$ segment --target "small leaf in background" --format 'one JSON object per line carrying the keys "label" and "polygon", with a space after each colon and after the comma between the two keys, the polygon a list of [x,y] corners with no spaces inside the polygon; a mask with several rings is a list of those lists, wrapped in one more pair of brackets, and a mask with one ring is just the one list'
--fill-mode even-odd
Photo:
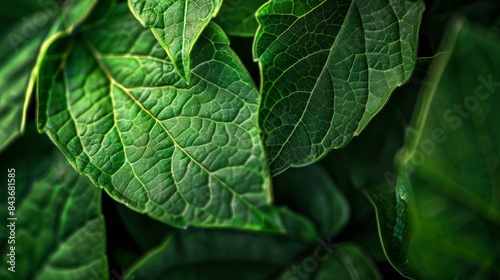
{"label": "small leaf in background", "polygon": [[146,279],[160,279],[168,274],[168,279],[180,279],[184,280],[207,279],[231,280],[235,279],[250,280],[267,279],[277,273],[303,251],[307,249],[307,245],[278,236],[245,232],[221,230],[202,230],[193,229],[180,232],[165,241],[162,245],[148,253],[125,274],[125,279],[133,276],[135,280]]}
{"label": "small leaf in background", "polygon": [[191,85],[186,84],[175,71],[165,52],[148,29],[143,29],[124,6],[120,6],[107,22],[95,29],[86,31],[75,37],[62,38],[52,46],[43,62],[39,82],[38,124],[40,129],[48,133],[78,171],[90,177],[96,185],[105,189],[114,198],[135,210],[176,227],[184,228],[190,225],[206,227],[232,227],[268,231],[282,231],[278,212],[270,205],[269,176],[263,147],[259,137],[258,118],[259,95],[246,70],[229,47],[228,39],[218,26],[211,24],[200,38],[194,52]]}
{"label": "small leaf in background", "polygon": [[291,167],[303,166],[319,160],[331,150],[342,147],[363,130],[368,123],[384,105],[395,88],[405,83],[410,77],[415,65],[418,31],[423,8],[422,1],[395,0],[359,1],[303,1],[293,0],[277,1],[273,0],[262,7],[257,14],[260,27],[255,39],[254,56],[259,61],[262,72],[262,87],[263,101],[261,107],[261,121],[265,136],[265,145],[273,174],[277,174]]}
{"label": "small leaf in background", "polygon": [[287,171],[274,178],[274,189],[277,205],[286,205],[295,211],[304,215],[313,221],[318,228],[322,236],[337,235],[344,227],[348,221],[350,213],[349,205],[343,194],[337,187],[320,165],[315,164],[307,167]]}
{"label": "small leaf in background", "polygon": [[347,280],[368,279],[381,280],[382,278],[379,273],[375,264],[369,255],[358,246],[355,244],[345,243],[338,248],[332,257],[327,259],[314,279],[319,280],[329,280],[333,278],[340,280]]}
{"label": "small leaf in background", "polygon": [[331,238],[318,238],[309,242],[299,241],[293,237],[286,235],[270,235],[248,232],[220,230],[204,230],[192,229],[185,231],[179,231],[172,237],[167,238],[164,244],[146,254],[125,273],[124,277],[136,277],[133,279],[160,279],[168,275],[169,279],[216,279],[220,280],[231,279],[253,280],[260,279],[330,279],[333,274],[338,280],[351,279],[380,279],[379,273],[370,256],[354,244],[347,243],[339,246],[331,242]]}
{"label": "small leaf in background", "polygon": [[500,61],[500,41],[490,33],[478,28],[474,28],[462,22],[455,22],[445,44],[444,50],[452,50],[451,54],[439,60],[429,72],[428,82],[424,83],[422,99],[417,108],[405,148],[398,159],[400,174],[397,187],[406,193],[410,208],[410,235],[409,258],[421,279],[450,279],[459,277],[465,279],[498,279],[500,275],[498,263],[500,259],[500,197],[499,193],[500,179],[500,154],[498,149],[500,142],[499,111],[496,107],[500,100],[500,67],[496,62]]}
{"label": "small leaf in background", "polygon": [[[2,226],[0,234],[0,251],[2,258],[0,265],[0,279],[83,279],[108,279],[108,271],[106,249],[105,223],[101,211],[101,190],[97,189],[88,179],[76,173],[61,153],[52,145],[45,135],[38,135],[32,123],[24,137],[20,138],[8,149],[2,153],[1,174],[2,182],[7,182],[7,170],[15,168],[15,219],[15,243],[7,243],[7,237],[11,235],[9,228]],[[0,202],[2,222],[8,220],[7,205],[7,188],[2,188],[3,194]],[[11,250],[11,246],[15,246],[15,273],[8,271]],[[36,146],[38,150],[27,150],[26,147]]]}
{"label": "small leaf in background", "polygon": [[222,4],[222,0],[199,0],[195,1],[189,0],[128,0],[129,6],[131,11],[144,27],[149,27],[161,45],[168,54],[175,68],[184,81],[190,84],[191,70],[191,54],[195,44],[213,17],[215,17]]}
{"label": "small leaf in background", "polygon": [[256,13],[259,8],[269,0],[224,0],[221,8],[215,20],[215,22],[223,28],[225,32],[232,36],[245,37],[254,37],[259,25],[256,18]]}

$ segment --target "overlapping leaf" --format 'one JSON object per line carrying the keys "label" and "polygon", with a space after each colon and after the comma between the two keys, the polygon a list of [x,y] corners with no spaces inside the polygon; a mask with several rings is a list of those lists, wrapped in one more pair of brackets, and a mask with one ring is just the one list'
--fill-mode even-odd
{"label": "overlapping leaf", "polygon": [[76,25],[81,23],[96,2],[91,0],[81,1],[70,1],[62,8],[54,1],[22,0],[6,3],[0,12],[1,23],[0,28],[0,36],[5,39],[0,42],[0,87],[3,91],[0,95],[0,129],[3,133],[0,142],[0,151],[16,136],[23,131],[27,108],[38,69],[36,65],[38,55],[41,51],[42,45],[55,33],[61,30],[71,30]]}
{"label": "overlapping leaf", "polygon": [[49,51],[43,63],[39,83],[39,128],[48,133],[78,171],[89,176],[95,184],[106,189],[111,196],[134,209],[176,227],[185,227],[189,225],[221,227],[237,227],[260,230],[280,231],[280,223],[276,211],[267,207],[270,201],[269,178],[264,151],[260,140],[257,120],[259,97],[251,78],[230,48],[226,37],[219,27],[210,24],[194,49],[192,82],[188,86],[175,71],[165,52],[148,29],[142,28],[125,7],[121,5],[116,13],[102,27],[86,32],[74,38],[61,38]]}
{"label": "overlapping leaf", "polygon": [[279,173],[290,167],[306,165],[323,157],[329,150],[346,145],[351,138],[361,132],[371,119],[383,106],[394,89],[407,81],[411,75],[415,62],[418,29],[423,8],[422,1],[396,0],[355,0],[333,1],[317,0],[311,1],[291,0],[277,1],[273,0],[262,7],[257,14],[260,27],[255,40],[254,55],[260,64],[263,78],[261,90],[264,98],[261,110],[261,119],[269,159],[274,173]]}
{"label": "overlapping leaf", "polygon": [[500,60],[500,41],[485,31],[458,23],[453,26],[455,30],[445,43],[445,50],[452,50],[452,54],[438,60],[430,71],[428,79],[424,85],[422,98],[409,133],[407,143],[398,160],[399,168],[398,188],[405,193],[410,206],[410,228],[409,259],[421,279],[463,278],[468,279],[495,279],[500,277],[498,262],[500,258],[500,192],[500,152],[500,127],[498,121],[500,115],[496,105],[500,102],[500,67],[495,62]]}
{"label": "overlapping leaf", "polygon": [[[7,217],[18,219],[10,222],[15,222],[14,242],[7,243],[7,237],[11,235],[6,226],[2,227],[0,234],[0,252],[2,256],[0,267],[0,279],[108,279],[108,273],[105,240],[105,225],[101,210],[101,190],[97,189],[88,179],[77,174],[64,157],[50,142],[45,135],[38,135],[32,122],[24,138],[20,138],[2,154],[2,181],[7,182],[8,170],[14,169],[15,179],[15,204],[8,204],[15,207],[14,216],[7,216],[7,196],[2,193],[0,204],[3,210],[0,216],[4,222]],[[10,246],[15,247],[15,272],[8,271],[7,254],[11,254]],[[26,147],[37,147],[37,150],[27,150]],[[3,191],[7,194],[7,185]]]}
{"label": "overlapping leaf", "polygon": [[213,17],[215,17],[222,4],[222,0],[129,0],[128,2],[132,12],[144,27],[150,27],[153,33],[163,47],[167,52],[175,68],[183,79],[188,83],[190,82],[191,72],[191,53],[196,42]]}
{"label": "overlapping leaf", "polygon": [[[408,260],[407,252],[409,239],[408,234],[408,204],[405,200],[405,194],[396,192],[397,173],[394,168],[394,158],[398,150],[403,146],[405,133],[408,126],[419,90],[433,59],[429,58],[419,58],[413,75],[409,82],[397,89],[382,111],[373,119],[362,134],[354,139],[343,149],[332,151],[324,161],[346,193],[355,212],[366,213],[372,211],[366,211],[361,208],[369,202],[361,196],[364,191],[375,208],[376,215],[362,216],[361,222],[368,226],[363,229],[362,237],[356,240],[372,253],[389,261],[396,270],[409,277],[414,278],[416,274]],[[373,231],[369,226],[375,218],[378,225],[379,233]],[[379,238],[383,246],[376,244]],[[357,220],[354,216],[350,221]]]}

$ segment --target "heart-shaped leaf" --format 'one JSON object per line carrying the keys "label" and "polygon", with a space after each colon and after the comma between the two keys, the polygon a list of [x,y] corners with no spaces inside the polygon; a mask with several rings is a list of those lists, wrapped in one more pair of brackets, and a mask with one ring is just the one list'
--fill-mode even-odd
{"label": "heart-shaped leaf", "polygon": [[76,37],[64,37],[54,43],[43,63],[39,80],[38,113],[39,128],[48,133],[78,171],[89,176],[96,185],[105,189],[112,197],[134,209],[176,227],[196,226],[235,227],[259,230],[281,231],[279,214],[270,207],[269,176],[257,120],[259,99],[258,92],[244,67],[229,47],[228,39],[219,27],[210,24],[195,47],[191,84],[186,84],[176,72],[167,55],[148,29],[143,29],[124,6],[120,6],[114,15],[100,27],[83,32]]}

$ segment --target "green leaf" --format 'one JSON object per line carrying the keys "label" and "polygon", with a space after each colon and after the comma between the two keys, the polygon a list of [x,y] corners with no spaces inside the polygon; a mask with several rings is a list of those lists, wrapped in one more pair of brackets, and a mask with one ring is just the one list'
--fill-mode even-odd
{"label": "green leaf", "polygon": [[[99,0],[70,0],[62,7],[63,11],[62,15],[63,21],[66,27],[73,33],[73,29],[78,29],[83,22],[90,14],[94,8],[98,4]],[[115,1],[109,0],[101,0],[101,2],[113,2]]]}
{"label": "green leaf", "polygon": [[96,185],[105,189],[115,199],[140,212],[173,226],[183,228],[189,226],[234,227],[258,230],[281,231],[279,213],[269,206],[271,199],[269,188],[270,181],[263,147],[259,137],[258,118],[259,95],[248,73],[228,45],[228,39],[219,27],[211,24],[200,38],[193,56],[193,72],[191,84],[187,85],[178,75],[168,57],[149,30],[143,28],[122,5],[102,27],[84,32],[78,36],[62,38],[52,46],[43,62],[39,83],[38,125],[41,131],[47,132],[77,170],[90,177]]}
{"label": "green leaf", "polygon": [[[416,279],[416,274],[415,269],[408,259],[408,250],[411,240],[409,236],[409,229],[410,225],[408,212],[409,207],[407,195],[402,188],[396,188],[397,174],[388,175],[388,180],[387,184],[382,184],[378,186],[373,186],[366,190],[367,197],[375,208],[376,212],[376,216],[380,239],[385,256],[391,265],[402,275],[411,279]],[[393,179],[389,176],[395,176]]]}
{"label": "green leaf", "polygon": [[252,280],[267,279],[278,272],[297,255],[307,248],[307,245],[290,240],[281,236],[276,236],[245,232],[213,230],[190,230],[182,232],[178,232],[174,237],[169,238],[160,246],[142,258],[124,275],[124,279],[135,277],[136,280],[145,279],[158,279],[162,278],[175,279],[214,279],[225,280],[233,279]]}
{"label": "green leaf", "polygon": [[370,188],[381,183],[385,183],[389,173],[395,174],[394,165],[394,158],[398,150],[403,146],[404,142],[405,131],[409,125],[420,87],[434,58],[418,58],[414,73],[411,79],[403,86],[395,90],[390,99],[383,109],[370,123],[365,129],[361,135],[355,138],[345,147],[341,149],[332,151],[325,159],[331,172],[334,173],[336,178],[347,177],[339,179],[347,181],[351,184],[348,188],[354,187],[359,190]]}
{"label": "green leaf", "polygon": [[335,236],[344,228],[348,221],[350,213],[349,205],[343,194],[336,186],[329,176],[322,167],[316,164],[311,166],[287,171],[274,178],[274,189],[277,203],[282,203],[312,220],[316,225],[320,232],[321,236]]}
{"label": "green leaf", "polygon": [[423,1],[391,0],[325,1],[273,0],[262,7],[257,14],[260,27],[255,39],[254,56],[260,63],[263,79],[261,90],[264,98],[261,108],[261,121],[264,132],[268,155],[273,173],[277,174],[289,168],[307,165],[322,158],[332,149],[344,147],[354,135],[358,135],[387,101],[392,91],[406,82],[411,76],[415,63],[418,30],[423,9]]}
{"label": "green leaf", "polygon": [[0,35],[3,39],[0,43],[0,86],[2,89],[2,94],[0,94],[0,129],[3,133],[3,137],[0,140],[0,151],[4,149],[12,140],[24,130],[25,114],[25,105],[27,96],[31,91],[32,86],[31,73],[36,61],[37,53],[47,32],[46,27],[41,30],[37,30],[33,28],[34,24],[29,21],[21,22],[21,19],[31,15],[39,9],[34,1],[26,1],[11,2],[0,11],[0,16],[3,20],[0,26]]}
{"label": "green leaf", "polygon": [[184,0],[128,0],[129,8],[135,16],[144,27],[150,27],[153,33],[167,53],[175,68],[184,81],[190,84],[192,66],[191,68],[191,54],[195,44],[213,17],[215,17],[222,4],[222,0],[200,0],[196,1]]}
{"label": "green leaf", "polygon": [[5,4],[0,12],[2,23],[0,27],[0,37],[7,39],[0,42],[0,87],[3,91],[0,95],[0,129],[5,134],[0,140],[0,151],[6,147],[14,138],[23,132],[26,118],[26,114],[33,89],[38,69],[37,57],[43,56],[44,51],[50,43],[50,37],[56,33],[65,29],[72,30],[75,25],[81,24],[94,5],[96,1],[70,1],[62,8],[54,1],[19,0]]}
{"label": "green leaf", "polygon": [[335,253],[323,263],[318,273],[314,279],[321,280],[327,280],[331,279],[342,280],[351,280],[372,279],[381,280],[382,278],[375,264],[369,255],[356,244],[346,243],[336,249]]}
{"label": "green leaf", "polygon": [[452,18],[458,16],[465,18],[475,24],[479,24],[493,31],[496,29],[497,35],[500,35],[500,15],[498,12],[500,9],[500,1],[492,0],[479,0],[473,1],[467,0],[445,1],[429,1],[428,7],[426,7],[426,13],[422,22],[421,31],[422,29],[421,37],[426,39],[433,52],[439,50],[439,45],[447,31],[446,29],[448,21]]}
{"label": "green leaf", "polygon": [[500,127],[498,122],[500,112],[496,107],[500,100],[500,67],[496,62],[500,61],[500,40],[481,29],[472,28],[459,22],[452,25],[453,29],[445,44],[445,50],[452,50],[451,54],[437,61],[431,70],[422,90],[423,95],[408,136],[407,143],[398,160],[400,175],[397,188],[406,192],[410,206],[410,236],[409,259],[422,279],[449,279],[458,277],[466,279],[495,279],[500,277],[498,262],[500,258],[500,201],[499,191],[500,181],[499,165]]}
{"label": "green leaf", "polygon": [[[348,197],[353,213],[359,214],[351,219],[350,224],[354,224],[355,228],[348,228],[344,231],[355,232],[361,232],[354,235],[354,240],[360,244],[379,260],[387,259],[397,271],[413,279],[416,275],[408,261],[407,253],[408,243],[408,203],[403,200],[404,196],[397,195],[396,190],[397,175],[394,166],[394,158],[397,152],[404,144],[404,134],[409,124],[417,95],[426,73],[433,59],[429,58],[419,58],[413,75],[409,82],[395,91],[385,107],[370,123],[361,135],[352,140],[345,148],[333,151],[323,161],[335,178]],[[372,203],[376,213],[365,206],[372,208],[367,199]],[[374,220],[376,220],[374,227],[378,227],[378,232],[371,227]],[[380,246],[379,238],[383,246]],[[367,198],[363,197],[364,192]]]}
{"label": "green leaf", "polygon": [[[78,175],[60,152],[55,149],[46,136],[37,134],[33,124],[23,138],[19,138],[9,149],[2,153],[1,178],[5,185],[0,204],[2,221],[15,223],[15,243],[7,243],[8,236],[13,236],[7,227],[2,226],[0,234],[0,252],[3,257],[0,266],[0,279],[108,279],[108,272],[105,239],[105,225],[101,210],[101,191],[93,186],[88,179]],[[7,204],[7,179],[12,176],[7,174],[15,174],[15,205]],[[15,273],[7,270],[10,264],[6,262],[6,255],[11,253],[11,246],[15,246]],[[14,216],[8,215],[7,206],[15,206]],[[26,147],[38,147],[28,151]],[[17,218],[14,222],[6,218]]]}
{"label": "green leaf", "polygon": [[[286,235],[269,235],[248,232],[213,230],[197,230],[178,231],[175,236],[143,257],[127,272],[125,276],[146,279],[165,277],[172,279],[250,279],[254,280],[267,279],[312,279],[320,279],[315,277],[331,277],[340,273],[348,272],[353,275],[368,276],[378,276],[372,279],[380,279],[371,259],[354,245],[339,246],[331,242],[345,223],[348,210],[345,200],[335,187],[329,178],[319,166],[315,165],[297,170],[302,177],[308,176],[316,179],[310,182],[286,172],[277,177],[277,203],[285,203],[313,221],[321,236],[319,236],[309,220],[285,208],[280,208]],[[330,266],[335,266],[335,270],[331,270]],[[313,190],[308,193],[306,189]]]}
{"label": "green leaf", "polygon": [[320,238],[317,242],[299,243],[286,236],[276,236],[245,232],[213,230],[189,230],[182,232],[178,232],[175,236],[167,238],[163,244],[155,249],[150,251],[125,273],[124,279],[157,279],[163,278],[174,279],[215,279],[224,280],[234,279],[251,280],[280,279],[381,279],[373,260],[355,244],[346,243],[335,247]]}
{"label": "green leaf", "polygon": [[325,247],[325,243],[318,239],[318,243],[311,247],[295,259],[292,265],[287,266],[280,274],[281,277],[275,279],[314,279],[320,280],[337,279],[341,280],[362,279],[382,279],[371,257],[357,245],[349,242],[330,247]]}
{"label": "green leaf", "polygon": [[267,0],[228,0],[223,2],[222,6],[215,20],[223,29],[227,33],[232,36],[249,37],[254,37],[258,27],[258,23],[255,15],[257,11]]}

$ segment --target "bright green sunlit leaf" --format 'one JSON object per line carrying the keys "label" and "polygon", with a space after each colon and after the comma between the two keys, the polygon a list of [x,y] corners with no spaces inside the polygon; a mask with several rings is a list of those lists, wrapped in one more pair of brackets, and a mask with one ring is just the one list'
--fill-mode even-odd
{"label": "bright green sunlit leaf", "polygon": [[270,206],[269,176],[263,147],[259,137],[258,116],[259,95],[248,73],[228,45],[228,39],[217,25],[209,25],[196,46],[192,61],[192,79],[190,85],[186,84],[177,73],[165,52],[148,29],[144,29],[123,5],[103,26],[82,33],[75,37],[64,37],[54,43],[43,63],[39,82],[38,128],[47,133],[79,172],[88,176],[96,185],[105,189],[115,199],[138,211],[176,227],[198,226],[235,227],[257,230],[280,231],[279,213]]}

